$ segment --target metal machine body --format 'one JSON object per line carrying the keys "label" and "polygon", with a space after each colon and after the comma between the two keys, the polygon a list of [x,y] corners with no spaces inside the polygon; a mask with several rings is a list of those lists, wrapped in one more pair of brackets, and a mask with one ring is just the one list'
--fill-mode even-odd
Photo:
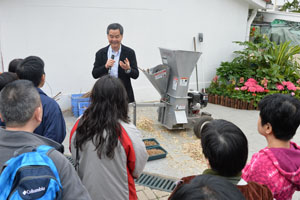
{"label": "metal machine body", "polygon": [[201,93],[197,91],[188,91],[190,77],[195,66],[201,54],[200,52],[176,50],[172,50],[160,48],[160,52],[163,64],[144,71],[144,73],[149,80],[161,95],[161,102],[165,105],[158,108],[158,121],[168,129],[183,129],[189,127],[190,121],[200,117],[200,108],[207,106],[207,94]]}

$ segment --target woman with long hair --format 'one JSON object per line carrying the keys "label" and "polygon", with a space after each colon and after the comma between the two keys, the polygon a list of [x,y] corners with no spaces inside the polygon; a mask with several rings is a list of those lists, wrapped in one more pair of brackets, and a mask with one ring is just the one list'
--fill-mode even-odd
{"label": "woman with long hair", "polygon": [[74,133],[71,142],[71,150],[73,159],[76,160],[78,175],[94,200],[105,199],[116,199],[120,200],[124,199],[137,199],[134,180],[141,174],[147,161],[148,157],[145,146],[140,136],[140,133],[134,125],[130,123],[128,115],[128,100],[126,91],[122,83],[119,79],[107,75],[102,77],[96,81],[91,93],[90,104],[80,119],[76,123],[72,130]]}

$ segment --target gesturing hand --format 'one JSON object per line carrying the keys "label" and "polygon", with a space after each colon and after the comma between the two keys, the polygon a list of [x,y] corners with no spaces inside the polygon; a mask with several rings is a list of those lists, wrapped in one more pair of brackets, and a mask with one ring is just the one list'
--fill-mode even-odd
{"label": "gesturing hand", "polygon": [[126,58],[123,63],[123,61],[120,61],[120,66],[125,70],[129,70],[130,68],[130,63],[128,59]]}

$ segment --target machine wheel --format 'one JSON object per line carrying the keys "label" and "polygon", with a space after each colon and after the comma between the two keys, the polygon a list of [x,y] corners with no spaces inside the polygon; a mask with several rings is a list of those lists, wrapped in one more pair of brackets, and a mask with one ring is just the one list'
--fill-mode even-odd
{"label": "machine wheel", "polygon": [[211,121],[214,119],[210,116],[207,116],[205,115],[201,117],[200,118],[195,124],[194,129],[194,133],[200,140],[201,136],[201,126],[206,122]]}

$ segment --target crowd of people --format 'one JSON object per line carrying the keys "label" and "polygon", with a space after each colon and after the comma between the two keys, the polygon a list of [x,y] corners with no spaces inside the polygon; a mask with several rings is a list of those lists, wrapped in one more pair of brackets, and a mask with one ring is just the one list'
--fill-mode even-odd
{"label": "crowd of people", "polygon": [[[41,89],[45,82],[44,61],[36,56],[30,56],[23,59],[14,59],[9,66],[9,72],[0,73],[0,116],[1,120],[0,137],[0,161],[1,169],[5,167],[10,159],[16,156],[16,152],[24,152],[28,149],[42,145],[47,145],[55,148],[47,154],[56,166],[62,189],[62,199],[110,199],[115,200],[128,199],[132,200],[137,199],[134,180],[140,176],[147,162],[148,155],[139,130],[130,121],[128,114],[128,103],[134,101],[130,78],[137,78],[138,72],[134,51],[124,46],[120,50],[120,44],[123,34],[123,29],[117,23],[108,27],[107,34],[111,44],[97,52],[93,72],[94,78],[99,78],[95,83],[91,92],[89,107],[77,120],[70,134],[70,147],[75,168],[63,154],[65,148],[62,144],[66,135],[66,125],[60,108],[56,101],[46,95]],[[259,113],[257,126],[258,132],[267,140],[267,147],[254,154],[248,164],[248,141],[242,130],[234,124],[223,119],[213,119],[201,120],[196,123],[194,130],[195,134],[200,140],[203,153],[207,161],[207,169],[200,174],[183,177],[177,184],[169,199],[174,200],[203,199],[225,199],[269,200],[273,199],[282,200],[292,199],[294,192],[300,190],[300,146],[291,141],[300,123],[300,101],[290,95],[278,94],[273,94],[265,97],[259,103]],[[119,59],[116,66],[114,59]]]}

